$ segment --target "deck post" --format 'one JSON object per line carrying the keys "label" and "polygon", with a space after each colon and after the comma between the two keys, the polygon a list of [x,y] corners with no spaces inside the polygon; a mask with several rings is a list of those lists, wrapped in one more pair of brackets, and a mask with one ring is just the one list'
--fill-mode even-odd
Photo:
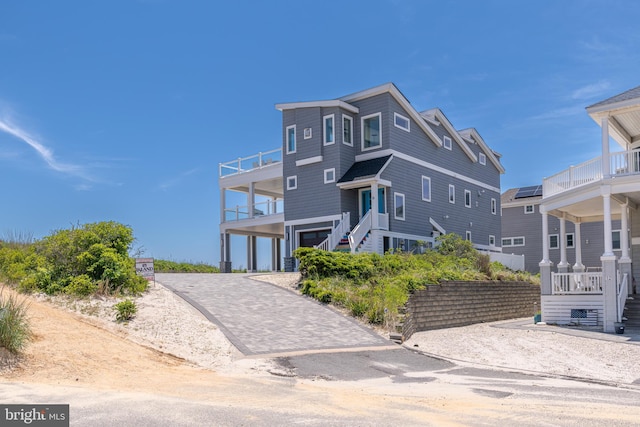
{"label": "deck post", "polygon": [[604,305],[603,322],[603,328],[604,332],[611,333],[615,331],[614,323],[617,322],[617,268],[616,255],[612,256],[603,256],[600,258],[602,263],[602,281]]}
{"label": "deck post", "polygon": [[582,263],[582,249],[581,228],[581,224],[579,221],[574,223],[575,225],[575,247],[576,261],[573,267],[573,272],[585,272],[585,267]]}
{"label": "deck post", "polygon": [[564,214],[559,219],[559,223],[560,227],[558,241],[560,249],[561,258],[559,263],[557,267],[558,273],[568,273],[569,269],[569,264],[567,260],[566,241],[566,220]]}
{"label": "deck post", "polygon": [[609,178],[611,173],[610,170],[609,138],[609,118],[610,117],[606,116],[602,118],[601,122],[602,142],[602,173],[605,178]]}

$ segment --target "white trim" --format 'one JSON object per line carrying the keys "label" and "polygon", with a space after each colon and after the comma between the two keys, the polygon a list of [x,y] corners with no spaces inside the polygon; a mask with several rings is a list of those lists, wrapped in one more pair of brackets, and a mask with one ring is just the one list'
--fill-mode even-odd
{"label": "white trim", "polygon": [[449,184],[448,191],[448,199],[449,203],[454,204],[455,204],[455,185],[451,184]]}
{"label": "white trim", "polygon": [[[297,189],[297,175],[292,175],[294,176],[288,176],[286,179],[286,184],[287,190],[293,190]],[[291,181],[292,180],[293,180],[293,184],[290,185]]]}
{"label": "white trim", "polygon": [[434,220],[430,216],[429,220],[430,224],[435,228],[442,234],[446,234],[446,229],[444,228],[440,225]]}
{"label": "white trim", "polygon": [[408,161],[412,163],[435,171],[443,174],[463,181],[500,194],[500,188],[492,186],[472,178],[454,172],[439,166],[415,158],[415,157],[390,149],[386,149],[370,153],[364,153],[356,156],[355,161],[361,161],[368,160],[389,155]]}
{"label": "white trim", "polygon": [[[516,236],[514,237],[503,237],[501,240],[501,246],[504,247],[524,247],[526,244],[525,237],[523,236]],[[522,239],[522,244],[514,244],[514,239]],[[512,243],[508,244],[505,244],[505,240],[508,240]]]}
{"label": "white trim", "polygon": [[296,160],[296,166],[301,166],[322,162],[323,160],[323,156],[316,156],[304,159]]}
{"label": "white trim", "polygon": [[465,233],[465,240],[472,242],[472,234],[470,230],[466,230]]}
{"label": "white trim", "polygon": [[[404,193],[394,192],[393,204],[394,206],[394,219],[399,220],[405,221],[406,219],[406,201]],[[396,197],[400,197],[402,200],[402,216],[398,216],[397,213],[397,209],[398,207],[396,203],[397,202]]]}
{"label": "white trim", "polygon": [[[550,250],[560,249],[560,245],[559,234],[555,233],[557,234],[549,234],[548,237],[548,246]],[[554,237],[556,238],[556,246],[552,246],[551,241],[553,236]]]}
{"label": "white trim", "polygon": [[303,133],[303,138],[304,140],[311,139],[312,137],[312,128],[310,127],[306,128],[304,128]]}
{"label": "white trim", "polygon": [[501,155],[490,148],[483,139],[480,135],[475,128],[471,128],[463,130],[457,132],[464,137],[468,137],[474,140],[481,148],[484,154],[488,155],[489,159],[500,173],[505,173],[505,169],[500,163],[499,158]]}
{"label": "white trim", "polygon": [[275,105],[275,108],[281,111],[294,109],[301,108],[324,107],[338,107],[346,110],[354,114],[359,114],[359,108],[352,105],[341,100],[326,100],[324,101],[294,102],[295,103],[280,103]]}
{"label": "white trim", "polygon": [[497,213],[497,199],[495,198],[491,198],[491,213],[494,215],[498,214]]}
{"label": "white trim", "polygon": [[479,153],[479,160],[478,160],[481,165],[486,165],[486,156],[483,152]]}
{"label": "white trim", "polygon": [[489,246],[491,247],[495,247],[495,242],[496,240],[495,235],[489,235]]}
{"label": "white trim", "polygon": [[[361,117],[361,151],[366,151],[373,150],[381,148],[383,144],[382,135],[382,112],[376,113]],[[379,136],[378,134],[379,141],[379,145],[369,147],[365,148],[365,139],[364,124],[365,120],[378,116],[379,124]]]}
{"label": "white trim", "polygon": [[[422,175],[421,180],[421,197],[423,201],[431,202],[431,195],[432,191],[431,186],[431,178],[426,176]],[[427,180],[429,189],[429,197],[427,198],[424,197],[424,188],[425,180]]]}
{"label": "white trim", "polygon": [[[465,207],[470,208],[471,208],[471,191],[469,190],[464,190],[465,198]],[[468,199],[467,197],[468,195]]]}
{"label": "white trim", "polygon": [[443,136],[443,147],[446,149],[451,151],[452,149],[452,139],[448,136],[444,135],[446,136]]}
{"label": "white trim", "polygon": [[[291,126],[287,126],[285,132],[286,154],[291,154],[296,153],[297,148],[297,144],[296,125],[289,125]],[[289,150],[290,145],[289,136],[289,130],[293,128],[293,135],[294,139],[293,144],[293,150]]]}
{"label": "white trim", "polygon": [[[526,204],[528,205],[524,205],[524,214],[534,214],[535,212],[535,204]],[[533,209],[530,211],[528,211],[527,208],[530,207]]]}
{"label": "white trim", "polygon": [[[353,147],[354,143],[354,122],[353,117],[343,114],[342,115],[342,131],[341,135],[343,144]],[[344,139],[344,127],[345,119],[350,122],[350,137],[351,141],[349,142],[345,142]]]}
{"label": "white trim", "polygon": [[[326,145],[324,146],[335,144],[336,136],[336,131],[335,114],[329,114],[331,115],[327,115],[323,116],[323,127],[322,131],[323,137],[323,145]],[[328,141],[327,138],[327,120],[330,119],[332,123],[332,141]]]}
{"label": "white trim", "polygon": [[340,214],[332,215],[323,216],[319,217],[307,218],[296,220],[284,221],[285,228],[287,226],[293,226],[325,222],[340,220],[342,218]]}
{"label": "white trim", "polygon": [[[325,169],[324,172],[324,182],[325,184],[332,183],[336,181],[335,168],[331,168],[329,169]],[[327,176],[328,173],[332,173],[333,174],[333,178],[332,179],[328,179]]]}
{"label": "white trim", "polygon": [[[571,249],[575,248],[575,234],[573,233],[565,233],[565,246],[567,249]],[[568,240],[568,236],[572,236],[572,243],[570,246]]]}
{"label": "white trim", "polygon": [[[410,119],[396,112],[394,112],[394,126],[403,130],[407,132],[410,132]],[[403,126],[399,124],[397,120],[399,118],[404,121],[406,121],[406,127]]]}

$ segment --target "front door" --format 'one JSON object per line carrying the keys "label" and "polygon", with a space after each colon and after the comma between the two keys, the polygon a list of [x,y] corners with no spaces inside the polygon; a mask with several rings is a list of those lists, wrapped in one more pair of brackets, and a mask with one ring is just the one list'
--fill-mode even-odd
{"label": "front door", "polygon": [[[365,190],[360,190],[360,217],[363,217],[371,208],[371,189]],[[385,213],[385,198],[384,196],[385,192],[383,187],[378,188],[378,213]]]}

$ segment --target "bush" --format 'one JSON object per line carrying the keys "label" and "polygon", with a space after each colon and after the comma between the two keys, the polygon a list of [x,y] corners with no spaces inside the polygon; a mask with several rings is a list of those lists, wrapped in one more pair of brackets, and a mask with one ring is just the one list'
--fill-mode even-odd
{"label": "bush", "polygon": [[218,273],[220,272],[219,268],[214,266],[203,263],[199,263],[177,262],[159,259],[154,261],[154,271],[161,273]]}
{"label": "bush", "polygon": [[116,311],[116,319],[118,322],[122,322],[131,320],[137,312],[137,308],[136,303],[128,299],[118,303],[113,306]]}
{"label": "bush", "polygon": [[27,315],[27,309],[26,300],[18,301],[16,297],[10,295],[6,298],[0,290],[0,345],[15,354],[23,350],[29,340],[31,339],[32,335]]}

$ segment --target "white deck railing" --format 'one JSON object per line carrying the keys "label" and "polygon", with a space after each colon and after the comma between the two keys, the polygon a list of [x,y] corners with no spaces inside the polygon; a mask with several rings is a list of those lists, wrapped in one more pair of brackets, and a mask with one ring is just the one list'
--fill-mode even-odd
{"label": "white deck railing", "polygon": [[625,309],[625,303],[628,296],[628,276],[625,272],[621,281],[619,281],[617,289],[618,294],[617,295],[617,321],[622,322],[624,307]]}
{"label": "white deck railing", "polygon": [[284,204],[283,200],[272,200],[268,201],[255,203],[253,209],[253,215],[250,215],[250,210],[249,206],[237,206],[230,208],[224,208],[224,222],[229,221],[235,221],[266,216],[271,215],[284,213]]}
{"label": "white deck railing", "polygon": [[[604,176],[603,174],[602,155],[576,166],[571,166],[570,168],[543,180],[543,197],[546,197],[579,187],[583,185],[602,180]],[[640,149],[635,150],[611,153],[609,157],[610,176],[618,176],[638,173],[640,170]]]}
{"label": "white deck railing", "polygon": [[580,295],[585,294],[602,294],[602,272],[575,272],[573,273],[552,273],[552,295],[572,294],[576,294]]}
{"label": "white deck railing", "polygon": [[325,240],[316,246],[317,249],[328,251],[335,249],[341,239],[349,232],[350,228],[350,212],[344,212],[339,223],[333,228],[331,232]]}
{"label": "white deck railing", "polygon": [[349,242],[351,250],[351,253],[355,253],[358,246],[366,235],[371,229],[371,210],[369,210],[361,219],[357,225],[353,229],[349,235]]}
{"label": "white deck railing", "polygon": [[268,166],[282,161],[282,149],[280,148],[269,151],[260,153],[246,157],[237,159],[219,164],[219,177],[223,177],[246,172]]}

